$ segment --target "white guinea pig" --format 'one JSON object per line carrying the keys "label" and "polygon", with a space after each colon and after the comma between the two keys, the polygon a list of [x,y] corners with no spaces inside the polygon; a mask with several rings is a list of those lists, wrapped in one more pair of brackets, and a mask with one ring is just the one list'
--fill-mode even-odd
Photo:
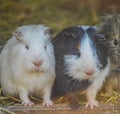
{"label": "white guinea pig", "polygon": [[2,91],[4,95],[8,94],[14,96],[18,95],[22,101],[22,104],[24,104],[24,106],[31,106],[35,104],[28,97],[31,92],[33,94],[37,92],[40,93],[42,92],[43,101],[43,105],[48,107],[52,105],[51,96],[51,90],[55,77],[55,64],[54,51],[53,46],[51,42],[51,37],[50,30],[49,28],[44,26],[45,25],[27,25],[19,27],[18,27],[16,31],[14,32],[12,37],[7,43],[4,47],[1,53],[0,58],[0,76]]}

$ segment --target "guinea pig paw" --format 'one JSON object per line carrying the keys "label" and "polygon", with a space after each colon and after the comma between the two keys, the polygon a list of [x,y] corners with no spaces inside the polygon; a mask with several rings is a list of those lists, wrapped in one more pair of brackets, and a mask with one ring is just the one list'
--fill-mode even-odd
{"label": "guinea pig paw", "polygon": [[44,100],[43,102],[43,106],[49,107],[53,105],[53,102],[50,100]]}
{"label": "guinea pig paw", "polygon": [[27,106],[33,106],[35,104],[31,101],[27,101],[29,102],[25,102],[21,103],[26,107]]}
{"label": "guinea pig paw", "polygon": [[94,107],[98,107],[99,105],[98,101],[94,100],[90,101],[88,101],[85,107],[88,108],[86,107],[90,107],[91,110],[95,109],[94,108]]}

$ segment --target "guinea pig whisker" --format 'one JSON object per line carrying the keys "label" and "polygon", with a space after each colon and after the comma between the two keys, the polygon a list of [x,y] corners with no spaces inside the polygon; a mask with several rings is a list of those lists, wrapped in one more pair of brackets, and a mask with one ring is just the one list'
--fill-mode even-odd
{"label": "guinea pig whisker", "polygon": [[75,80],[70,89],[71,91],[73,90],[75,89],[73,89],[78,82],[78,80]]}
{"label": "guinea pig whisker", "polygon": [[68,84],[75,79],[71,79],[67,81],[67,85]]}

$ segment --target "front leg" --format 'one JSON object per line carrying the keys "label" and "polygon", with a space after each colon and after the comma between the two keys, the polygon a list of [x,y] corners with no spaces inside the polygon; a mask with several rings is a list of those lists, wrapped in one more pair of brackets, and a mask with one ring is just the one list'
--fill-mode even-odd
{"label": "front leg", "polygon": [[92,111],[95,106],[98,107],[99,105],[98,101],[96,101],[96,95],[98,90],[96,89],[98,88],[92,87],[88,88],[88,90],[86,91],[86,95],[87,99],[86,107],[90,107],[90,108]]}
{"label": "front leg", "polygon": [[86,107],[90,107],[90,108],[92,111],[94,107],[98,107],[99,105],[98,101],[96,100],[96,96],[98,92],[101,88],[103,84],[103,82],[105,78],[105,76],[100,76],[102,77],[97,78],[94,80],[93,81],[91,85],[90,86],[86,91],[87,102]]}
{"label": "front leg", "polygon": [[90,108],[92,111],[94,107],[98,107],[99,105],[98,101],[96,100],[96,96],[101,87],[103,83],[104,78],[100,78],[102,79],[99,78],[95,80],[94,80],[91,85],[86,91],[87,102],[86,107],[90,107]]}
{"label": "front leg", "polygon": [[29,99],[28,94],[28,90],[24,88],[21,88],[19,92],[19,96],[22,101],[22,104],[25,106],[33,106],[35,104]]}
{"label": "front leg", "polygon": [[53,101],[52,103],[50,96],[51,98],[51,89],[52,89],[51,85],[48,85],[47,87],[46,85],[43,91],[43,106],[49,107],[53,105]]}
{"label": "front leg", "polygon": [[70,107],[74,109],[78,109],[80,107],[79,103],[78,94],[77,92],[75,93],[69,93],[67,97],[69,104]]}

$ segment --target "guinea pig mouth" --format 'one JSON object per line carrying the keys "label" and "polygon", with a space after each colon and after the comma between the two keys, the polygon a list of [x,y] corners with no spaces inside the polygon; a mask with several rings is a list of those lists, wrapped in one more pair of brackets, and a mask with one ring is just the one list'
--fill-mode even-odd
{"label": "guinea pig mouth", "polygon": [[36,68],[35,68],[32,70],[30,71],[33,72],[44,73],[44,71],[40,69]]}
{"label": "guinea pig mouth", "polygon": [[43,76],[45,72],[43,71],[31,71],[30,74],[32,76]]}

